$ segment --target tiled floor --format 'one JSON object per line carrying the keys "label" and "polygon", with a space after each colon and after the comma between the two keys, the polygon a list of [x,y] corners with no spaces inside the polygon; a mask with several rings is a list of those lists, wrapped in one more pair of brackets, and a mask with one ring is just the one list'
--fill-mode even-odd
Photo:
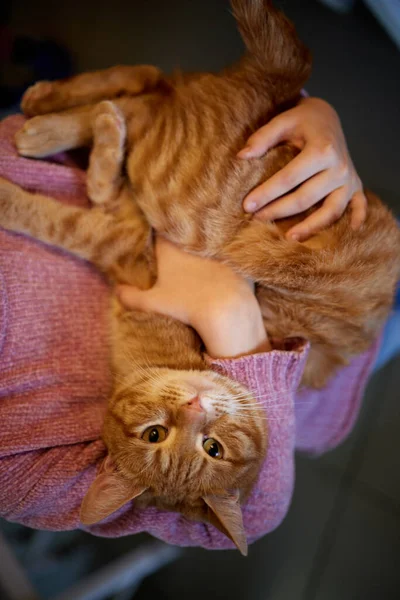
{"label": "tiled floor", "polygon": [[[288,517],[279,529],[253,546],[246,561],[233,552],[214,553],[193,549],[187,551],[180,560],[143,583],[135,598],[169,600],[213,597],[232,600],[357,600],[394,599],[400,597],[400,356],[371,380],[357,428],[344,445],[317,461],[298,457],[296,490]],[[364,181],[400,213],[399,154],[400,120],[400,53],[361,3],[351,15],[336,15],[313,0],[284,0],[283,6],[314,53],[315,68],[307,90],[330,101],[339,110],[354,160]],[[43,0],[32,3],[25,0],[13,0],[13,22],[22,30],[39,33],[51,32],[73,49],[79,69],[99,68],[120,62],[153,62],[168,70],[178,65],[192,69],[218,68],[240,55],[240,43],[224,0],[148,0],[140,2],[116,0],[110,5],[72,0],[64,4]],[[99,542],[96,560],[119,553],[130,544],[129,540]]]}

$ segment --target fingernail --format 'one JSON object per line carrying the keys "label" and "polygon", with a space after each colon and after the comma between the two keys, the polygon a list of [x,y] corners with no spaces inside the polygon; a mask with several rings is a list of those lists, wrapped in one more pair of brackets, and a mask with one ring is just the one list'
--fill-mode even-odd
{"label": "fingernail", "polygon": [[251,147],[249,146],[247,146],[241,150],[237,155],[237,157],[241,158],[245,158],[251,151]]}
{"label": "fingernail", "polygon": [[121,300],[125,297],[126,292],[125,285],[117,285],[115,289],[115,293],[118,299]]}
{"label": "fingernail", "polygon": [[289,239],[293,240],[294,241],[299,241],[300,237],[301,236],[297,233],[292,233],[289,235]]}
{"label": "fingernail", "polygon": [[257,203],[254,201],[246,201],[244,206],[244,210],[247,212],[255,212],[257,209]]}

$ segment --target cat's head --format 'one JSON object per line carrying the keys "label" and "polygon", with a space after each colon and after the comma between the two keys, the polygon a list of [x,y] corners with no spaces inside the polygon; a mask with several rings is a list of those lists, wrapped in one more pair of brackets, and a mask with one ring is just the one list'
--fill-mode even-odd
{"label": "cat's head", "polygon": [[104,437],[109,453],[82,504],[81,519],[85,525],[99,522],[135,497],[140,506],[152,505],[162,509],[179,512],[190,518],[212,523],[232,540],[243,554],[248,551],[240,504],[249,492],[256,479],[266,452],[267,440],[267,423],[262,409],[243,387],[214,372],[162,369],[156,368],[118,384],[105,421]]}

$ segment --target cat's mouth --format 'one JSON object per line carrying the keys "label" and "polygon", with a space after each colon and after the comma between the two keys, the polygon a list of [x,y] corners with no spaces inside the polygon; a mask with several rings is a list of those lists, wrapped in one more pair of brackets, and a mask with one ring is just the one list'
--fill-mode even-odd
{"label": "cat's mouth", "polygon": [[202,414],[211,420],[219,417],[224,414],[233,412],[233,407],[231,401],[232,395],[224,387],[219,380],[214,381],[200,372],[185,373],[185,377],[179,382],[180,392],[180,396],[179,403],[182,408],[184,407],[198,414]]}
{"label": "cat's mouth", "polygon": [[198,373],[189,373],[185,379],[185,383],[189,386],[193,388],[197,393],[202,394],[209,392],[211,392],[217,388],[212,382],[205,378],[202,374]]}
{"label": "cat's mouth", "polygon": [[184,396],[181,402],[181,408],[191,411],[191,412],[204,415],[208,418],[214,418],[218,416],[214,405],[215,401],[215,397],[217,394],[217,388],[209,382],[203,382],[197,381],[185,382]]}
{"label": "cat's mouth", "polygon": [[182,410],[189,411],[193,413],[193,417],[196,413],[198,416],[202,415],[208,418],[215,418],[216,414],[213,406],[213,402],[211,398],[207,395],[207,391],[201,391],[193,387],[193,392],[191,389],[190,393],[185,394],[186,397],[181,401],[180,406]]}

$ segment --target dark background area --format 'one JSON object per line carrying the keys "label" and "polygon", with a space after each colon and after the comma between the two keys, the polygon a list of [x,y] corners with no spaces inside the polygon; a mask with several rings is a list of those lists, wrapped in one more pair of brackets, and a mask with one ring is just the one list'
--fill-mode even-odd
{"label": "dark background area", "polygon": [[[319,459],[297,458],[297,484],[289,515],[279,529],[250,547],[250,556],[245,560],[237,552],[210,552],[188,548],[176,562],[144,581],[134,597],[139,600],[153,598],[160,600],[213,597],[232,600],[303,600],[398,599],[400,584],[400,357],[371,379],[358,424],[349,439],[338,449]],[[14,0],[2,7],[2,56],[8,56],[5,39],[21,36],[36,40],[50,37],[68,52],[52,66],[80,71],[102,68],[116,64],[153,63],[168,71],[178,67],[191,70],[213,70],[221,68],[241,56],[242,46],[226,0],[114,0],[110,3],[72,0],[67,2]],[[399,214],[400,210],[399,157],[400,117],[400,52],[361,1],[350,14],[337,15],[314,0],[286,0],[279,4],[294,21],[301,36],[313,51],[315,69],[306,90],[333,103],[340,115],[354,161],[365,184],[374,190]],[[43,596],[50,597],[83,575],[131,549],[144,539],[100,540],[81,534],[55,534],[55,541],[43,546],[52,549],[50,558],[43,551],[27,554],[24,549],[32,534],[23,528],[3,523],[1,528]],[[16,64],[3,59],[1,84],[16,88],[31,79],[39,67],[31,64]]]}

